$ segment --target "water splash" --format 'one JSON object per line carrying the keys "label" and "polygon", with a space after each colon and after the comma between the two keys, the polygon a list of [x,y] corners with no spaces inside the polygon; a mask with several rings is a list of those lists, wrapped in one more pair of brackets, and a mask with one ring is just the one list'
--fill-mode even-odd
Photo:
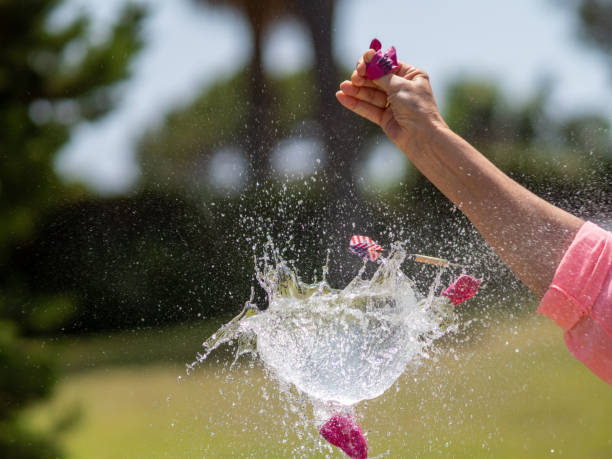
{"label": "water splash", "polygon": [[442,266],[426,296],[419,293],[414,284],[400,269],[408,254],[400,243],[394,244],[389,254],[370,278],[365,277],[365,265],[347,286],[340,290],[331,288],[326,279],[327,263],[323,270],[323,280],[309,284],[302,282],[294,268],[280,257],[270,242],[262,258],[256,260],[256,278],[267,294],[268,306],[263,312],[253,303],[254,294],[238,316],[223,326],[203,344],[203,350],[192,364],[188,365],[188,373],[224,343],[237,344],[235,359],[246,353],[254,353],[280,382],[292,385],[315,402],[348,407],[363,400],[376,398],[384,393],[406,369],[407,365],[418,365],[436,340],[457,327],[452,306],[447,299],[436,294],[441,285]]}

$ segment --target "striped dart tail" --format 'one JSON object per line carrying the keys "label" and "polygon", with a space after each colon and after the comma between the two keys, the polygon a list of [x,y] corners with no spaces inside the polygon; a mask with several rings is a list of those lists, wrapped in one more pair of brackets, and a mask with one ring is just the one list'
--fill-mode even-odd
{"label": "striped dart tail", "polygon": [[371,261],[376,261],[379,257],[383,248],[370,238],[371,237],[357,235],[353,235],[350,240],[349,248],[351,252],[365,259],[369,259]]}

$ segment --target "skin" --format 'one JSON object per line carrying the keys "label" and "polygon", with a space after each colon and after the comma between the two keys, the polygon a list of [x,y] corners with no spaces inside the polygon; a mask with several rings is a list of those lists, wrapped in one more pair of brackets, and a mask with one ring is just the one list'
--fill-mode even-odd
{"label": "skin", "polygon": [[366,65],[375,53],[370,49],[360,59],[349,81],[342,82],[336,96],[343,106],[379,125],[390,139],[436,187],[462,211],[509,268],[537,297],[542,297],[550,284],[563,255],[584,221],[543,200],[508,177],[466,141],[452,131],[439,113],[427,74],[418,68],[399,62],[400,68],[393,73],[372,81],[365,78]]}

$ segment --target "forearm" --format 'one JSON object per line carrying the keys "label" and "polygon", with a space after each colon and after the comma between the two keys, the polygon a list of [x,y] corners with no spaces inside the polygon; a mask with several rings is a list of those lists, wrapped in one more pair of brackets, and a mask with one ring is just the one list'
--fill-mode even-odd
{"label": "forearm", "polygon": [[533,293],[540,297],[544,294],[565,251],[582,224],[582,220],[544,201],[508,177],[468,143],[445,126],[420,131],[409,144],[400,146],[419,170],[466,215],[502,260]]}
{"label": "forearm", "polygon": [[360,60],[349,81],[342,82],[336,98],[347,108],[379,125],[389,137],[412,161],[421,172],[466,215],[507,266],[538,296],[542,297],[550,284],[560,260],[583,223],[580,219],[544,201],[509,178],[469,144],[450,130],[439,115],[427,74],[415,67],[402,63],[398,71],[372,81],[366,79],[366,62],[370,62],[374,51],[369,49]]}

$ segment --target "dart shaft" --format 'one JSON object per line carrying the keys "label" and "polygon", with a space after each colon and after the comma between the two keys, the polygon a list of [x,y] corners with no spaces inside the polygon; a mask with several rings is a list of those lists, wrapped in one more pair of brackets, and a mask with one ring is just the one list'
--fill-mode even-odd
{"label": "dart shaft", "polygon": [[447,266],[450,264],[449,261],[439,258],[428,256],[417,254],[416,254],[414,259],[416,262],[429,264],[440,266]]}

